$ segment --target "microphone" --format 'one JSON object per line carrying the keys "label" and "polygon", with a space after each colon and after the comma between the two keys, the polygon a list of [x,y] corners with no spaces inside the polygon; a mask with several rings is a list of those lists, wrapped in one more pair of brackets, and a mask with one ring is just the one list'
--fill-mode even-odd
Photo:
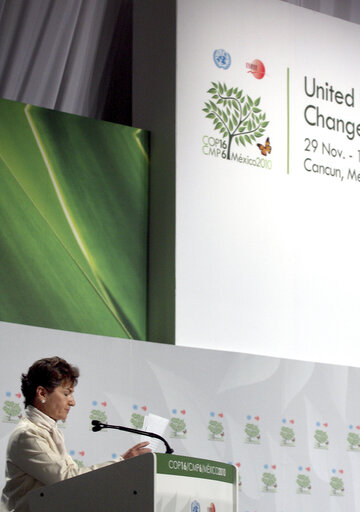
{"label": "microphone", "polygon": [[92,426],[92,431],[95,432],[100,431],[103,427],[102,428],[99,424],[100,422],[96,420],[93,420],[92,422],[93,428]]}
{"label": "microphone", "polygon": [[93,425],[92,429],[93,433],[99,431],[105,428],[114,429],[125,431],[132,433],[143,435],[149,437],[156,438],[160,440],[165,444],[166,448],[166,453],[171,455],[174,451],[169,445],[167,441],[163,437],[158,434],[151,432],[144,431],[127,427],[105,424],[97,420],[93,420],[91,424]]}

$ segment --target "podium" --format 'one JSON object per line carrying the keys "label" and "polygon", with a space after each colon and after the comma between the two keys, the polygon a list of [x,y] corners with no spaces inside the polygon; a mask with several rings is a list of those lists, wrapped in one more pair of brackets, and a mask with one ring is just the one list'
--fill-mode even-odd
{"label": "podium", "polygon": [[181,512],[185,510],[191,512],[237,512],[237,468],[232,465],[209,460],[189,457],[149,453],[104,467],[52,485],[39,488],[28,494],[28,504],[31,512],[114,512]]}

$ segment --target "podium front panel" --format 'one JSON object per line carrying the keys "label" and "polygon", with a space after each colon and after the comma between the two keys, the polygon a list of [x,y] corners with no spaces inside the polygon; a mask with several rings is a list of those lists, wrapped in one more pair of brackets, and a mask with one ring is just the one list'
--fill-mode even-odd
{"label": "podium front panel", "polygon": [[37,489],[28,494],[29,508],[31,512],[112,512],[237,512],[237,470],[235,466],[214,461],[181,456],[149,453],[121,462],[48,486]]}
{"label": "podium front panel", "polygon": [[157,464],[156,471],[155,493],[156,499],[156,512],[182,512],[186,511],[197,512],[237,512],[237,470],[235,466],[214,461],[180,456],[157,454],[156,460]]}
{"label": "podium front panel", "polygon": [[37,489],[29,494],[28,500],[30,512],[139,512],[154,512],[154,481],[155,459],[154,454],[146,454],[121,462],[113,464],[55,484]]}

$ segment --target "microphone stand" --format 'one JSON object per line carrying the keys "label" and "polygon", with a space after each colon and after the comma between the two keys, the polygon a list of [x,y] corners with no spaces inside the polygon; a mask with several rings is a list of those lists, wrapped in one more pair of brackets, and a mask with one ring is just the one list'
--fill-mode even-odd
{"label": "microphone stand", "polygon": [[155,433],[140,430],[122,426],[111,425],[102,423],[97,420],[93,420],[92,423],[93,426],[91,431],[95,432],[99,431],[105,428],[114,429],[128,432],[142,435],[150,437],[159,439],[165,444],[166,448],[166,453],[171,455],[174,451],[169,445],[167,441],[161,436]]}

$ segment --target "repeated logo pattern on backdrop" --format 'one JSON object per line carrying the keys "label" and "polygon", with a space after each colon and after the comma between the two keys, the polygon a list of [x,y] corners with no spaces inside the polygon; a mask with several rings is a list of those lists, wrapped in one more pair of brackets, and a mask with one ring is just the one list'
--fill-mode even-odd
{"label": "repeated logo pattern on backdrop", "polygon": [[13,393],[10,391],[5,391],[5,399],[2,408],[3,416],[2,421],[6,423],[12,423],[16,424],[23,415],[22,396],[20,392]]}
{"label": "repeated logo pattern on backdrop", "polygon": [[222,422],[224,416],[223,413],[216,413],[212,411],[211,413],[210,411],[210,418],[208,426],[209,435],[208,439],[212,441],[224,441],[224,437],[225,435],[224,431],[223,420]]}
{"label": "repeated logo pattern on backdrop", "polygon": [[188,430],[187,432],[186,417],[185,419],[186,414],[186,410],[184,409],[179,410],[175,408],[171,410],[169,426],[170,430],[170,437],[179,439],[180,438],[185,439],[187,436]]}
{"label": "repeated logo pattern on backdrop", "polygon": [[281,427],[280,434],[281,440],[280,442],[281,446],[290,447],[295,446],[295,439],[296,441],[294,426],[295,422],[292,418],[289,421],[287,426],[287,421],[284,417],[282,420],[283,426]]}
{"label": "repeated logo pattern on backdrop", "polygon": [[269,492],[277,492],[277,488],[278,486],[277,482],[276,469],[277,468],[276,464],[270,465],[265,463],[264,467],[264,471],[262,475],[262,484],[263,482],[262,492],[268,493]]}
{"label": "repeated logo pattern on backdrop", "polygon": [[[2,409],[4,414],[1,422],[16,424],[23,415],[23,409],[20,403],[21,393],[13,393],[6,391]],[[185,440],[187,432],[186,425],[184,418],[186,413],[185,409],[171,409],[171,415],[169,437]],[[245,437],[243,443],[257,445],[261,445],[261,434],[259,426],[260,419],[258,415],[252,416],[247,414],[244,426]],[[263,472],[261,478],[261,491],[265,493],[277,492],[278,484],[275,464],[266,463],[263,467]],[[210,419],[207,428],[209,432],[208,437],[209,441],[224,441],[223,413],[210,412]],[[294,489],[297,494],[311,494],[311,467],[299,465]],[[280,446],[285,447],[295,447],[294,419],[284,418],[280,421],[283,425],[280,431]],[[343,476],[345,470],[332,468],[329,483],[329,492],[331,496],[342,497],[345,491]],[[327,450],[329,446],[328,436],[326,430],[328,423],[316,422],[314,433],[314,449],[320,449]],[[108,419],[106,412],[107,401],[92,400],[92,409],[89,415],[90,422],[95,419],[105,423]],[[130,423],[134,428],[141,429],[148,409],[146,405],[139,406],[134,403]],[[355,428],[360,431],[360,426],[351,424],[347,435],[348,451],[360,451],[360,435],[351,431]],[[69,453],[80,467],[84,467],[85,450],[70,449]],[[242,489],[241,463],[236,461],[235,465],[239,468],[238,479],[238,487],[240,493]],[[116,458],[118,454],[113,452],[111,457]],[[60,424],[60,428],[64,428],[65,424]]]}
{"label": "repeated logo pattern on backdrop", "polygon": [[107,423],[107,419],[108,420],[106,411],[107,403],[106,401],[99,402],[98,400],[93,400],[91,404],[93,408],[91,409],[89,417],[90,421],[90,429],[91,427],[91,422],[94,420],[99,421],[102,423]]}
{"label": "repeated logo pattern on backdrop", "polygon": [[[193,456],[234,464],[238,469],[239,512],[278,512],[306,510],[312,512],[331,509],[330,502],[337,502],[345,512],[356,512],[357,487],[352,484],[360,458],[360,411],[357,401],[357,391],[360,386],[360,370],[357,369],[206,350],[206,373],[198,369],[199,351],[203,360],[204,350],[156,345],[145,351],[142,343],[106,339],[103,350],[99,339],[92,345],[84,335],[74,343],[75,332],[62,334],[62,356],[80,366],[81,376],[76,392],[76,405],[65,424],[60,422],[69,452],[80,467],[118,457],[139,440],[137,436],[108,429],[97,433],[91,431],[92,419],[142,429],[145,417],[151,413],[170,419],[166,435],[175,454]],[[23,336],[18,336],[19,342],[14,344],[6,365],[0,360],[0,437],[0,457],[5,458],[6,439],[24,413],[22,396],[15,383],[24,368],[18,361],[19,344]],[[22,326],[30,332],[26,361],[32,361],[34,355],[42,352],[41,329]],[[99,350],[103,353],[106,378],[99,374],[99,388],[93,391],[93,361],[97,361]],[[58,352],[58,338],[49,330],[46,335],[48,353]],[[122,375],[117,370],[120,361],[129,361],[130,369]],[[8,324],[8,331],[20,327]],[[80,354],[74,358],[74,346]],[[86,347],[87,358],[82,359]],[[219,378],[213,380],[214,371]],[[349,411],[348,418],[343,411]]]}
{"label": "repeated logo pattern on backdrop", "polygon": [[246,435],[244,442],[250,444],[261,444],[261,435],[259,423],[260,421],[260,417],[256,414],[253,418],[251,415],[247,415],[246,418],[246,422],[244,430]]}
{"label": "repeated logo pattern on backdrop", "polygon": [[315,441],[314,447],[318,449],[328,450],[329,446],[329,439],[327,431],[328,426],[328,422],[320,423],[322,422],[318,421],[316,423],[316,428],[314,433],[314,437]]}
{"label": "repeated logo pattern on backdrop", "polygon": [[143,428],[145,416],[147,412],[147,406],[145,405],[140,406],[136,404],[133,404],[133,408],[132,406],[133,411],[131,415],[130,422],[132,427],[136,429],[140,429],[141,430]]}
{"label": "repeated logo pattern on backdrop", "polygon": [[[16,424],[23,415],[22,396],[20,392],[14,393],[6,390],[2,406],[3,415],[2,422]],[[262,444],[262,433],[260,429],[260,416],[256,414],[247,414],[243,422],[244,444],[258,446]],[[185,441],[188,433],[185,419],[187,410],[174,408],[170,412],[170,418],[168,436],[174,439]],[[278,489],[277,464],[267,462],[263,466],[259,487],[263,493],[276,493]],[[224,421],[224,413],[211,411],[209,415],[209,421],[207,427],[209,441],[225,441]],[[310,495],[312,491],[311,470],[310,465],[299,465],[294,483],[294,492],[303,495]],[[281,418],[280,439],[280,446],[284,448],[291,448],[296,447],[295,418]],[[344,469],[331,468],[329,482],[329,495],[336,497],[345,496]],[[313,450],[329,450],[329,439],[327,431],[330,423],[317,421],[315,424],[313,436],[314,440]],[[92,400],[89,416],[91,430],[91,420],[97,420],[105,423],[108,421],[106,400]],[[346,434],[347,450],[353,452],[360,452],[360,425],[350,424]],[[129,424],[136,429],[142,429],[145,417],[149,411],[147,405],[133,404]],[[76,449],[72,448],[68,451],[80,468],[85,466],[85,449]],[[238,488],[239,492],[243,491],[243,482],[240,462],[234,462],[238,469]],[[60,421],[59,428],[65,428],[66,424]],[[119,454],[113,451],[111,457],[116,458]],[[268,433],[264,432],[263,438],[268,438]],[[194,501],[194,507],[198,506]],[[232,460],[227,462],[233,464]]]}
{"label": "repeated logo pattern on backdrop", "polygon": [[310,473],[311,469],[310,466],[304,468],[303,466],[299,466],[298,470],[299,472],[296,481],[296,485],[297,483],[298,487],[296,492],[303,494],[311,494],[311,484]]}

